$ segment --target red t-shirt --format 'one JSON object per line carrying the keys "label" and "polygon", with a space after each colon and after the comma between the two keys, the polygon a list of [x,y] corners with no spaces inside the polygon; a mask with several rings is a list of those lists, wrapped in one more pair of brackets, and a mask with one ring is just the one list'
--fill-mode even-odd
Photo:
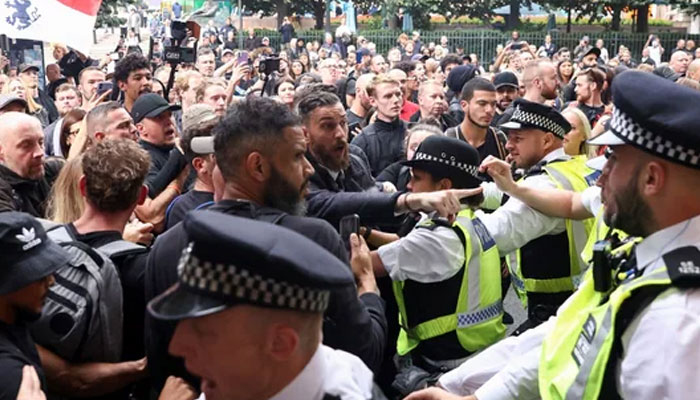
{"label": "red t-shirt", "polygon": [[400,115],[400,119],[408,123],[410,119],[413,114],[414,114],[419,110],[419,106],[417,104],[410,101],[405,101],[402,107],[402,109]]}

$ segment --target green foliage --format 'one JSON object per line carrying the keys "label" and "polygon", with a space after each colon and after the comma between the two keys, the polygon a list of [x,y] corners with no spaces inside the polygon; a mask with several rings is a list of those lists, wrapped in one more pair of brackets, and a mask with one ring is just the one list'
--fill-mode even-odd
{"label": "green foliage", "polygon": [[140,2],[137,0],[103,0],[97,15],[95,27],[117,27],[125,23],[124,19],[118,17],[118,8],[125,8],[131,5],[135,5]]}

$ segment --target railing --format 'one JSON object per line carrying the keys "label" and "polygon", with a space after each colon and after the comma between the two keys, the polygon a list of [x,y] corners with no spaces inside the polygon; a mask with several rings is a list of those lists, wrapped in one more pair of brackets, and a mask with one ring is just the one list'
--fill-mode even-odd
{"label": "railing", "polygon": [[[505,44],[510,38],[510,34],[494,30],[481,29],[471,30],[426,31],[421,34],[421,41],[424,46],[431,42],[440,43],[440,38],[445,35],[448,39],[448,45],[453,52],[457,46],[462,46],[467,54],[474,53],[478,55],[482,65],[487,66],[491,64],[496,54],[496,49],[499,44]],[[633,59],[640,60],[642,49],[650,34],[621,32],[579,33],[566,33],[552,32],[552,40],[559,48],[566,47],[573,51],[578,44],[582,36],[588,35],[593,45],[597,39],[603,39],[611,57],[617,54],[620,44],[630,49]],[[377,51],[384,54],[391,48],[396,46],[398,36],[401,31],[379,30],[361,30],[357,34],[363,36],[376,44]],[[667,32],[653,34],[660,39],[662,45],[666,50],[662,58],[667,61],[678,39],[692,39],[700,46],[700,35],[692,35]],[[522,32],[520,38],[538,47],[544,43],[545,32]],[[307,41],[317,40],[322,43],[324,32],[319,30],[298,31],[296,36]],[[271,46],[279,49],[280,39],[279,33],[275,31],[259,31],[258,36],[266,36],[270,38]]]}

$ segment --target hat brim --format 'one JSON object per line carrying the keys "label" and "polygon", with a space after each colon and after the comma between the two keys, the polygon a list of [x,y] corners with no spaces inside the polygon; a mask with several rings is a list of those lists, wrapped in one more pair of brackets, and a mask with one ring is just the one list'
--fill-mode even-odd
{"label": "hat brim", "polygon": [[585,165],[589,168],[599,171],[602,171],[607,161],[607,157],[605,155],[601,155],[590,159],[586,161]]}
{"label": "hat brim", "polygon": [[157,108],[145,114],[141,119],[141,120],[145,118],[151,118],[159,116],[161,114],[166,111],[176,111],[181,110],[181,105],[171,104],[167,105],[165,105]]}
{"label": "hat brim", "polygon": [[23,288],[52,274],[69,263],[70,259],[70,255],[57,244],[46,237],[46,243],[44,243],[41,249],[38,249],[30,256],[17,259],[16,263],[20,264],[21,275],[9,277],[4,274],[0,274],[0,296]]}
{"label": "hat brim", "polygon": [[180,283],[176,283],[162,294],[156,297],[148,303],[147,308],[150,315],[157,319],[168,321],[176,321],[189,318],[197,318],[216,313],[225,310],[233,305],[219,299],[195,293],[183,287]]}
{"label": "hat brim", "polygon": [[604,145],[612,146],[617,145],[623,145],[627,143],[624,140],[615,134],[612,130],[608,130],[600,135],[590,139],[586,143],[599,146]]}
{"label": "hat brim", "polygon": [[191,140],[190,145],[190,149],[196,154],[200,154],[202,155],[207,154],[211,154],[215,152],[214,145],[214,136],[203,136],[201,137],[196,137]]}
{"label": "hat brim", "polygon": [[22,73],[26,72],[30,70],[34,70],[38,72],[39,72],[39,68],[36,66],[30,65],[32,66],[27,66],[23,68],[20,72],[21,73]]}
{"label": "hat brim", "polygon": [[507,86],[512,87],[516,89],[519,89],[519,86],[516,84],[508,82],[504,83],[501,83],[495,86],[495,87],[497,90],[502,87]]}
{"label": "hat brim", "polygon": [[13,104],[18,104],[22,106],[22,107],[26,109],[28,108],[28,104],[25,100],[18,97],[17,97],[10,99],[0,106],[0,110],[4,109],[9,106]]}

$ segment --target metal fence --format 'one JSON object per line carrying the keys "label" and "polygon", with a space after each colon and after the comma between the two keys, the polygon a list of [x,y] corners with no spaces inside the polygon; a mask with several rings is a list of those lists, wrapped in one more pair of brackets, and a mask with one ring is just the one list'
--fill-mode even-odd
{"label": "metal fence", "polygon": [[[510,38],[510,34],[494,30],[481,29],[473,30],[427,31],[421,33],[422,44],[426,45],[431,42],[439,43],[442,36],[446,36],[452,52],[458,46],[463,47],[466,54],[473,53],[478,55],[482,65],[487,66],[491,64],[496,54],[496,49],[499,44],[504,45]],[[623,45],[630,49],[633,59],[639,59],[643,48],[650,34],[621,32],[579,33],[564,33],[553,31],[552,36],[553,41],[559,48],[566,47],[573,51],[583,36],[588,34],[593,45],[597,39],[603,39],[611,57],[617,54],[619,47]],[[363,30],[358,33],[376,44],[377,52],[384,54],[391,48],[396,46],[397,41],[400,31],[380,30]],[[660,40],[662,45],[666,50],[662,58],[667,61],[678,39],[693,39],[700,46],[700,35],[693,35],[670,32],[654,33]],[[520,38],[538,47],[543,44],[546,32],[521,32]],[[322,42],[324,34],[322,30],[299,31],[296,36],[308,42],[315,40]],[[279,48],[280,40],[279,32],[273,31],[260,31],[259,35],[270,37],[272,47]]]}

